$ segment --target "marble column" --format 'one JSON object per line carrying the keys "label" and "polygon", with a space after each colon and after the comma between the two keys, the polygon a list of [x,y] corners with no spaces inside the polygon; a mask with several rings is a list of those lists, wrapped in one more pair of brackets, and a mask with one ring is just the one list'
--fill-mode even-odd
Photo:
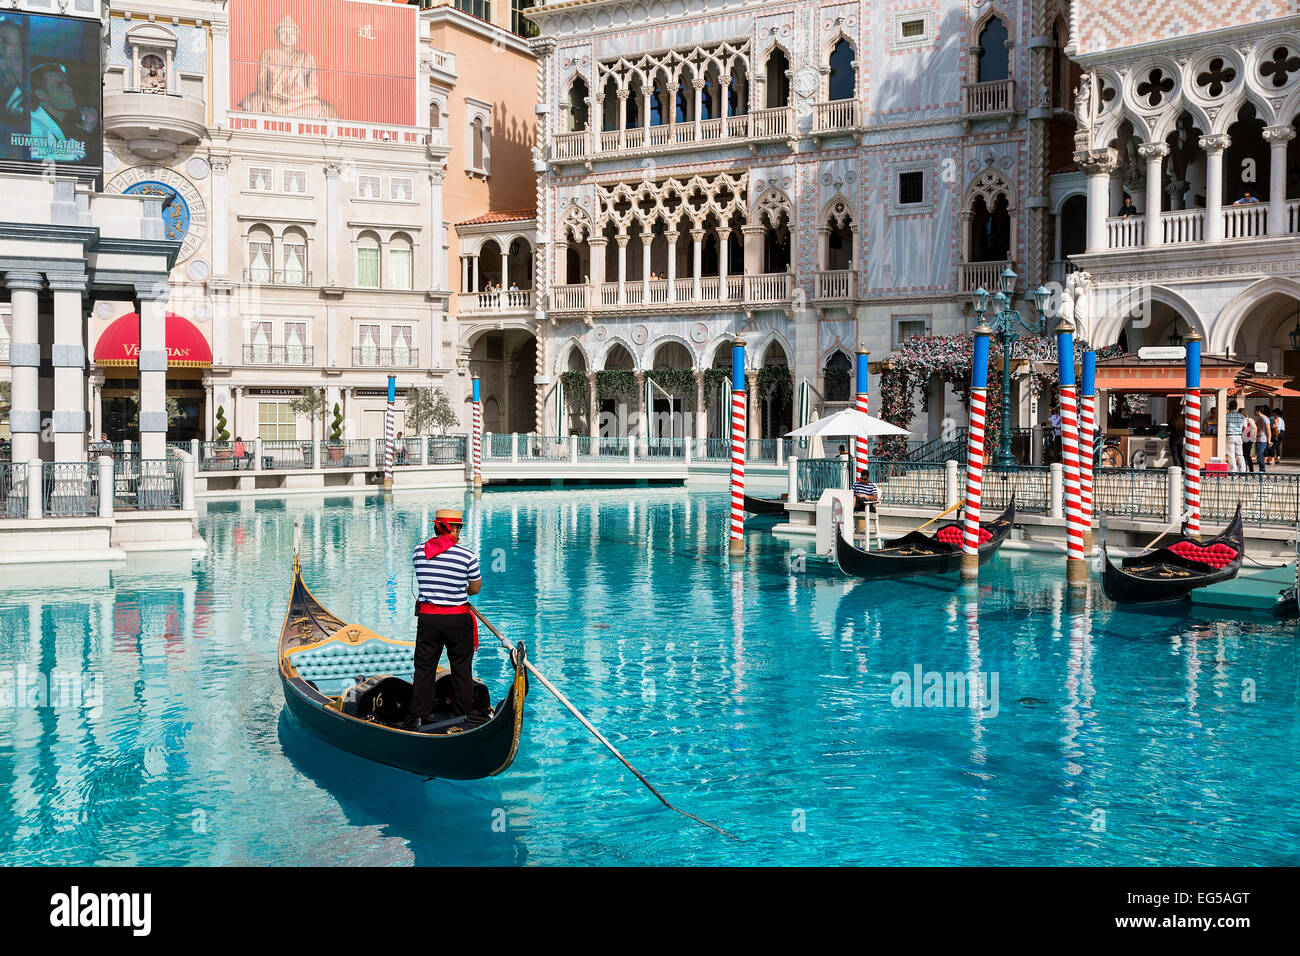
{"label": "marble column", "polygon": [[676,230],[665,233],[667,244],[667,302],[676,302],[676,290],[675,286],[677,259],[677,243],[680,235]]}
{"label": "marble column", "polygon": [[1223,238],[1223,216],[1222,212],[1223,200],[1223,172],[1222,167],[1223,153],[1230,143],[1230,137],[1225,134],[1216,134],[1199,137],[1199,144],[1206,154],[1206,204],[1204,224],[1204,242],[1215,242]]}
{"label": "marble column", "polygon": [[[584,278],[598,289],[606,281],[606,259],[607,239],[602,236],[598,237],[594,236],[589,239],[590,261],[590,273]],[[587,302],[589,308],[598,303]]]}
{"label": "marble column", "polygon": [[763,435],[760,404],[757,383],[759,373],[757,369],[748,369],[745,374],[749,401],[748,419],[746,425],[746,439],[761,439]]}
{"label": "marble column", "polygon": [[143,286],[137,286],[139,325],[139,375],[140,381],[139,434],[142,459],[159,460],[166,458],[167,413],[166,408],[166,388],[167,354],[165,342],[165,307],[170,295],[170,288],[164,280]]}
{"label": "marble column", "polygon": [[693,369],[695,384],[695,412],[694,433],[696,440],[707,438],[707,412],[705,408],[705,393],[704,389],[705,375],[705,369]]}
{"label": "marble column", "polygon": [[209,165],[211,170],[212,214],[209,218],[209,227],[211,232],[212,274],[214,278],[224,279],[229,277],[228,198],[228,171],[230,160],[229,154],[209,154]]}
{"label": "marble column", "polygon": [[447,253],[443,217],[443,190],[444,174],[441,169],[434,169],[429,172],[430,196],[430,221],[432,233],[429,245],[431,253],[429,288],[438,291],[446,291],[448,286]]}
{"label": "marble column", "polygon": [[83,297],[87,283],[87,275],[78,273],[61,274],[49,273],[46,280],[53,294],[54,317],[51,359],[54,375],[54,403],[52,419],[52,430],[54,434],[54,460],[61,462],[84,461],[87,455],[86,430],[86,352],[84,334],[85,320]]}
{"label": "marble column", "polygon": [[651,299],[650,284],[651,258],[651,249],[653,241],[653,232],[641,234],[642,250],[642,301],[643,305],[649,304]]}
{"label": "marble column", "polygon": [[1162,177],[1162,162],[1170,150],[1166,143],[1143,143],[1138,148],[1139,156],[1146,161],[1146,203],[1144,209],[1146,224],[1145,246],[1150,247],[1160,246],[1163,242],[1163,222],[1161,217]]}
{"label": "marble column", "polygon": [[626,235],[618,235],[616,239],[618,247],[618,304],[626,304],[627,246],[630,237]]}
{"label": "marble column", "polygon": [[41,432],[39,397],[40,346],[39,341],[38,294],[44,284],[40,273],[11,271],[5,274],[5,281],[11,296],[12,324],[9,361],[12,375],[10,425],[12,439],[11,456],[14,462],[25,462],[41,458],[40,438]]}
{"label": "marble column", "polygon": [[589,370],[586,374],[588,385],[588,429],[589,437],[595,439],[599,437],[599,405],[596,390],[596,379],[595,372]]}
{"label": "marble column", "polygon": [[[729,239],[731,232],[730,228],[722,227],[717,230],[719,248],[719,299],[723,301],[729,299],[728,288],[729,262]],[[726,126],[724,121],[724,131]]]}
{"label": "marble column", "polygon": [[1117,151],[1112,149],[1075,152],[1075,158],[1086,175],[1087,189],[1087,221],[1086,249],[1089,253],[1103,251],[1108,247],[1107,220],[1110,201],[1110,186],[1112,175],[1117,167]]}
{"label": "marble column", "polygon": [[1291,125],[1265,128],[1263,135],[1270,148],[1270,185],[1268,201],[1268,217],[1267,232],[1269,236],[1287,235],[1288,227],[1286,210],[1287,164],[1288,143],[1295,137],[1295,130]]}
{"label": "marble column", "polygon": [[704,229],[694,228],[689,231],[693,242],[693,300],[698,302],[701,298],[702,240],[704,236]]}

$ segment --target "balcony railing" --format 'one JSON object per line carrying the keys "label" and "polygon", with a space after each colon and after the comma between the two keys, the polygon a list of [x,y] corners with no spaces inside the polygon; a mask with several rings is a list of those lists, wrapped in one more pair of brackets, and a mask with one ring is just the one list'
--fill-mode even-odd
{"label": "balcony railing", "polygon": [[[1224,242],[1264,238],[1268,236],[1268,203],[1259,203],[1226,206],[1221,209],[1222,223],[1221,235]],[[1175,245],[1205,242],[1207,210],[1203,208],[1168,211],[1160,213],[1162,244]],[[1106,220],[1108,249],[1135,249],[1146,245],[1148,224],[1146,216],[1125,218],[1111,217]],[[1300,201],[1290,201],[1285,204],[1283,224],[1287,235],[1300,235]]]}
{"label": "balcony railing", "polygon": [[246,283],[254,283],[289,286],[309,286],[313,284],[311,271],[298,269],[276,270],[255,267],[243,269],[243,278]]}
{"label": "balcony railing", "polygon": [[860,125],[858,103],[858,99],[844,99],[814,104],[815,118],[815,127],[818,132],[827,132],[854,129]]}
{"label": "balcony railing", "polygon": [[243,349],[243,362],[247,365],[309,366],[314,365],[314,351],[311,345],[262,345],[244,344]]}
{"label": "balcony railing", "polygon": [[825,300],[845,300],[855,298],[855,273],[851,270],[818,271],[816,278],[815,298]]}
{"label": "balcony railing", "polygon": [[1267,234],[1267,204],[1255,203],[1246,205],[1230,206],[1223,209],[1223,236],[1226,239],[1259,238]]}
{"label": "balcony railing", "polygon": [[1007,79],[965,84],[962,88],[962,98],[963,114],[967,115],[1011,112],[1014,99],[1014,80]]}
{"label": "balcony railing", "polygon": [[398,347],[394,348],[384,348],[369,346],[354,346],[352,350],[352,362],[354,367],[413,368],[419,365],[419,350],[415,348]]}
{"label": "balcony railing", "polygon": [[[551,310],[561,312],[601,308],[614,310],[652,306],[662,308],[684,307],[722,301],[764,303],[788,301],[792,295],[792,277],[787,273],[772,273],[752,276],[728,275],[724,283],[720,276],[702,276],[698,281],[693,277],[679,277],[672,280],[626,280],[620,297],[619,282],[607,282],[596,284],[568,284],[552,287]],[[842,287],[847,281],[848,291],[828,298],[852,298],[854,279],[850,277],[845,280],[831,280],[832,286],[838,281]],[[825,273],[834,277],[840,273]]]}
{"label": "balcony railing", "polygon": [[971,293],[982,287],[991,293],[996,292],[1000,287],[1000,275],[1006,269],[1012,267],[1011,259],[1002,261],[962,263],[959,269],[959,294]]}
{"label": "balcony railing", "polygon": [[461,293],[459,299],[462,311],[466,313],[479,313],[529,311],[533,308],[533,293],[531,289],[525,290],[509,290],[490,292],[477,292]]}
{"label": "balcony railing", "polygon": [[[594,131],[586,130],[558,133],[552,137],[552,160],[576,160],[588,158],[592,153],[664,149],[691,143],[720,143],[728,140],[765,139],[789,136],[793,128],[793,107],[776,107],[747,114],[632,128]],[[859,109],[857,100],[844,100],[819,105],[819,121],[829,125],[818,127],[819,131],[851,128],[858,125]]]}

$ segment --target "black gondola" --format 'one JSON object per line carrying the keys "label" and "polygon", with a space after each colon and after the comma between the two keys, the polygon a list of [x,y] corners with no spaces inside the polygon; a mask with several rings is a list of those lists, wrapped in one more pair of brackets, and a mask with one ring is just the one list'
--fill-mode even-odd
{"label": "black gondola", "polygon": [[[358,624],[348,624],[326,610],[304,585],[296,556],[293,583],[278,650],[280,678],[289,712],[308,731],[329,744],[361,757],[424,776],[452,779],[476,779],[499,774],[511,765],[519,746],[527,685],[524,646],[518,643],[512,656],[514,674],[510,689],[486,722],[473,726],[450,712],[435,713],[417,732],[396,727],[406,719],[412,687],[414,642],[385,638]],[[439,667],[436,691],[438,701],[450,699],[450,672]],[[490,702],[488,687],[475,679],[475,694],[484,710]]]}
{"label": "black gondola", "polygon": [[1119,566],[1111,562],[1103,541],[1103,591],[1113,602],[1124,604],[1150,604],[1171,602],[1185,598],[1192,590],[1235,577],[1240,569],[1245,552],[1241,508],[1239,503],[1234,517],[1225,530],[1213,538],[1201,539],[1183,535],[1170,544],[1122,560]]}
{"label": "black gondola", "polygon": [[[922,574],[940,574],[959,570],[962,550],[961,540],[962,526],[961,522],[951,522],[942,526],[932,535],[916,531],[884,543],[880,548],[869,551],[861,550],[836,532],[836,560],[843,573],[865,578],[882,578]],[[994,520],[980,523],[981,532],[977,558],[981,566],[990,560],[1009,534],[1015,519],[1014,495],[1006,510]]]}
{"label": "black gondola", "polygon": [[776,515],[785,513],[787,501],[786,496],[776,499],[759,498],[745,494],[744,499],[744,510],[749,513],[760,515]]}

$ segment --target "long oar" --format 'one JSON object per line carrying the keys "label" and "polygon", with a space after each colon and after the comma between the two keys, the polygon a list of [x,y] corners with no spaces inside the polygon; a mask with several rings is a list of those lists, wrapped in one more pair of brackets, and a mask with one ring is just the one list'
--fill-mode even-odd
{"label": "long oar", "polygon": [[964,498],[953,505],[916,530],[921,531],[942,518],[946,515],[959,508],[965,504],[966,499]]}
{"label": "long oar", "polygon": [[[665,806],[674,811],[733,840],[740,839],[724,829],[674,806],[624,757],[552,683],[533,666],[525,655],[524,663],[529,673],[536,677],[549,692],[582,723],[584,727],[610,751]],[[514,653],[514,645],[508,640],[486,619],[478,608],[471,604],[471,609],[475,615],[497,638],[510,653]]]}

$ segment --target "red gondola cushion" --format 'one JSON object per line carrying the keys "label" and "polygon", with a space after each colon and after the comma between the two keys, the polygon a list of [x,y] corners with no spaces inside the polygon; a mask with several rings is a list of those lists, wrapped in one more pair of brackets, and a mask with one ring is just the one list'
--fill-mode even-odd
{"label": "red gondola cushion", "polygon": [[[938,530],[935,534],[936,539],[945,543],[954,544],[961,544],[963,539],[963,530],[960,526],[950,525]],[[979,543],[983,544],[992,538],[992,534],[982,526],[979,530]]]}
{"label": "red gondola cushion", "polygon": [[1186,541],[1182,541],[1170,546],[1170,550],[1185,558],[1207,564],[1217,569],[1222,568],[1234,561],[1238,555],[1236,550],[1222,543],[1217,543],[1208,547],[1199,546]]}

